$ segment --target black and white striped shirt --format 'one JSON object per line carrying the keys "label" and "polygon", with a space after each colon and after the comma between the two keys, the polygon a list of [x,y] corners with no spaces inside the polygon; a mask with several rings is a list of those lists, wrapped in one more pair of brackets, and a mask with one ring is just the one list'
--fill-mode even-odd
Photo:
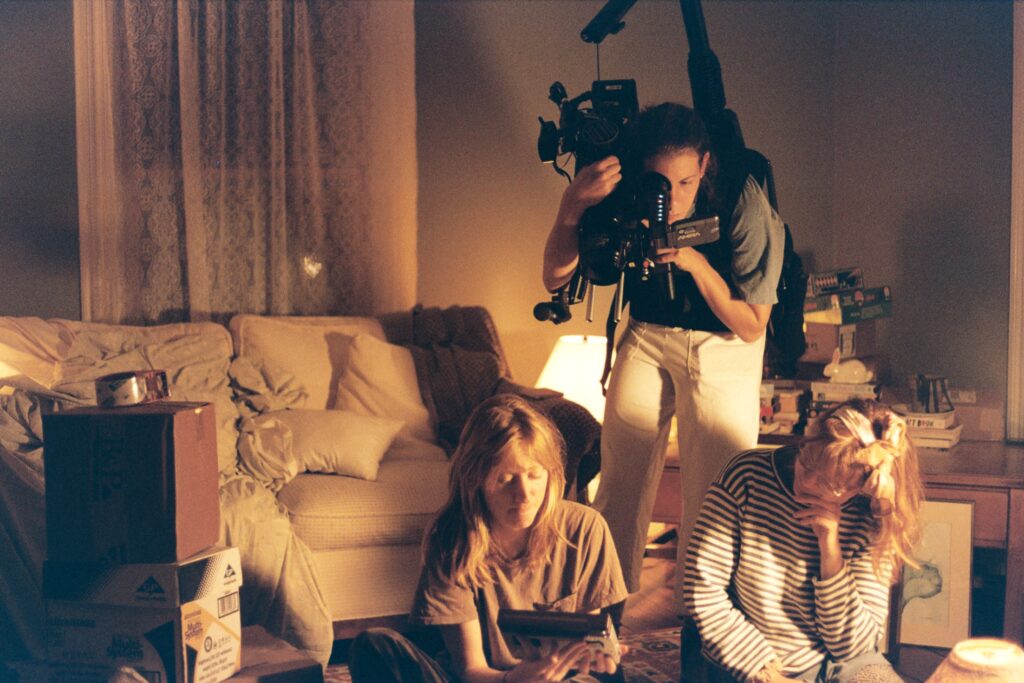
{"label": "black and white striped shirt", "polygon": [[802,507],[783,483],[772,451],[755,449],[736,456],[711,486],[705,498],[688,547],[684,578],[684,601],[702,636],[704,654],[725,668],[735,679],[746,680],[775,658],[781,659],[786,674],[800,673],[821,663],[827,655],[840,661],[875,649],[883,635],[888,611],[889,585],[874,574],[870,551],[875,526],[868,505],[857,497],[842,507],[839,539],[845,567],[829,580],[819,580],[819,549],[814,530],[795,521],[794,512]]}

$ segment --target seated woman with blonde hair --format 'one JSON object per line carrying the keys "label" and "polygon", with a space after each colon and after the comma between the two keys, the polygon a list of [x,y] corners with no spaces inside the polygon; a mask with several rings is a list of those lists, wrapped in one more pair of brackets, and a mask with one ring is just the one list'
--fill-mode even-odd
{"label": "seated woman with blonde hair", "polygon": [[697,640],[683,628],[684,669],[682,680],[692,680],[700,668],[700,680],[722,681],[851,683],[901,680],[878,650],[888,620],[890,587],[903,563],[916,564],[910,554],[919,534],[919,514],[922,492],[916,451],[899,416],[879,402],[856,400],[845,403],[823,417],[797,447],[747,451],[732,459],[709,489],[688,547],[684,583],[684,601],[695,624],[709,668],[696,657],[687,658],[685,650]]}
{"label": "seated woman with blonde hair", "polygon": [[455,681],[507,683],[562,680],[572,671],[584,673],[615,673],[617,664],[607,655],[593,653],[589,644],[575,641],[525,661],[514,657],[497,623],[499,609],[597,612],[625,599],[627,595],[616,551],[605,521],[594,509],[562,499],[564,443],[556,427],[522,398],[504,393],[485,401],[470,415],[452,459],[448,499],[429,528],[424,541],[424,564],[410,617],[411,623],[439,627],[445,652],[433,658],[397,632],[374,628],[356,637],[349,658],[354,681]]}

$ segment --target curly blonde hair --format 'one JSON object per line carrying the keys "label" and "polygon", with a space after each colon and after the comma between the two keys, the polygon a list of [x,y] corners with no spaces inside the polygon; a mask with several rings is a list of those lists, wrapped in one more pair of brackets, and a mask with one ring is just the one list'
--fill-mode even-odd
{"label": "curly blonde hair", "polygon": [[469,417],[451,461],[448,499],[428,529],[424,539],[424,562],[435,577],[473,588],[479,587],[490,581],[490,568],[500,555],[491,535],[490,516],[484,497],[484,488],[490,474],[509,451],[524,454],[545,469],[548,475],[546,496],[531,529],[526,552],[519,565],[522,570],[541,566],[550,558],[553,546],[561,537],[553,520],[554,509],[565,487],[564,462],[565,444],[560,431],[543,415],[522,398],[511,394],[499,394],[480,404]]}
{"label": "curly blonde hair", "polygon": [[907,433],[903,419],[884,404],[871,400],[857,399],[843,403],[819,418],[815,429],[802,439],[798,459],[803,468],[817,479],[819,485],[836,492],[856,490],[871,500],[871,510],[876,526],[875,542],[872,548],[872,557],[875,573],[881,579],[895,581],[903,564],[918,565],[911,553],[920,536],[919,512],[923,495],[923,486],[920,477],[917,451]]}

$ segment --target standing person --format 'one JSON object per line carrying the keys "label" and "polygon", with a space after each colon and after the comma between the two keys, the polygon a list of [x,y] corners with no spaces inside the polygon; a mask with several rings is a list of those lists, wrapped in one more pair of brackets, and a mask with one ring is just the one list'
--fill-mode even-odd
{"label": "standing person", "polygon": [[482,403],[470,416],[452,458],[448,499],[427,531],[424,544],[425,559],[410,618],[413,623],[438,627],[445,646],[443,655],[433,659],[402,636],[386,629],[373,629],[356,636],[350,658],[353,681],[456,681],[506,683],[562,680],[570,671],[615,673],[616,663],[605,655],[594,656],[585,642],[572,643],[536,659],[519,661],[512,654],[497,625],[499,608],[595,613],[627,597],[612,539],[603,518],[591,508],[562,499],[564,442],[554,425],[520,397],[501,393]]}
{"label": "standing person", "polygon": [[[648,527],[663,465],[671,418],[677,416],[683,504],[681,516],[678,576],[686,543],[705,490],[731,455],[756,445],[759,421],[759,394],[766,330],[781,270],[785,228],[758,184],[748,177],[732,214],[724,215],[711,190],[714,164],[704,123],[693,110],[681,104],[665,103],[643,110],[631,125],[625,141],[627,173],[658,172],[671,182],[670,223],[692,216],[718,213],[721,223],[719,241],[695,247],[657,250],[657,262],[673,265],[674,299],[669,298],[661,276],[642,281],[637,269],[627,269],[626,291],[630,310],[628,325],[619,342],[607,392],[601,443],[601,482],[593,505],[605,515],[620,554],[627,586],[631,592],[638,590]],[[564,193],[545,247],[543,281],[552,293],[569,280],[579,261],[577,231],[583,212],[609,195],[623,178],[623,165],[617,157],[609,157],[582,168]]]}
{"label": "standing person", "polygon": [[[901,681],[878,650],[888,620],[890,587],[904,562],[913,562],[910,553],[919,534],[919,512],[922,494],[917,455],[902,419],[885,406],[873,401],[853,400],[828,413],[798,447],[749,451],[736,456],[710,487],[688,547],[683,596],[713,670],[723,672],[707,680],[773,682],[798,680],[824,683]],[[687,680],[700,669],[695,635],[683,626],[683,648]]]}

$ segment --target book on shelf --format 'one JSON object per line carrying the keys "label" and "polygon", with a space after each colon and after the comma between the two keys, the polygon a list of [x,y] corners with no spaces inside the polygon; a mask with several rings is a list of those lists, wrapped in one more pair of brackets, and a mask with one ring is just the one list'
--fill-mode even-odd
{"label": "book on shelf", "polygon": [[895,404],[892,409],[902,416],[909,429],[923,428],[930,429],[945,429],[950,427],[956,422],[956,409],[933,413],[919,412],[911,410],[906,404]]}
{"label": "book on shelf", "polygon": [[777,389],[774,395],[774,399],[777,411],[784,412],[797,412],[801,410],[802,405],[805,401],[806,391],[803,389],[795,389]]}
{"label": "book on shelf", "polygon": [[839,406],[843,401],[833,400],[812,400],[808,405],[807,413],[810,423],[810,418],[816,418],[833,409]]}
{"label": "book on shelf", "polygon": [[812,381],[810,385],[812,401],[835,401],[840,402],[854,398],[861,398],[872,399],[877,398],[881,386],[874,383],[854,383],[823,381]]}
{"label": "book on shelf", "polygon": [[772,417],[772,421],[777,422],[789,422],[793,423],[800,422],[804,416],[802,412],[798,411],[776,411]]}
{"label": "book on shelf", "polygon": [[949,449],[956,445],[960,440],[962,429],[962,425],[958,423],[952,427],[945,429],[928,429],[920,428],[915,430],[908,428],[908,433],[912,441],[917,447],[924,448]]}
{"label": "book on shelf", "polygon": [[759,434],[768,434],[777,432],[780,426],[780,423],[774,422],[762,422],[759,426]]}

